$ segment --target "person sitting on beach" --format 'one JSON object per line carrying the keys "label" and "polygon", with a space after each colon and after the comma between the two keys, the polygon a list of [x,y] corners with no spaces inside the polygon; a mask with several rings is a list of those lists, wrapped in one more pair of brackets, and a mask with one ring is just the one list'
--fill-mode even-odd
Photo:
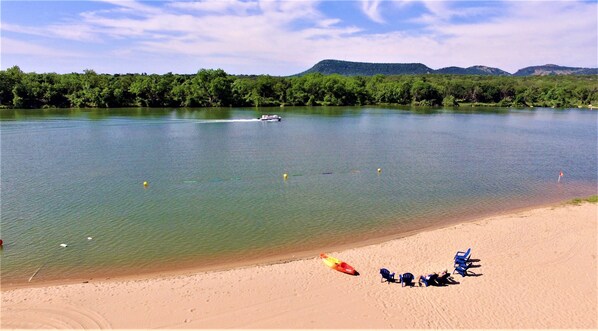
{"label": "person sitting on beach", "polygon": [[437,273],[433,273],[425,276],[424,275],[420,275],[419,280],[418,282],[420,287],[422,286],[422,282],[424,283],[426,287],[430,285],[437,285],[436,280],[437,279],[439,275]]}
{"label": "person sitting on beach", "polygon": [[445,285],[451,283],[455,282],[453,281],[451,276],[447,269],[444,269],[439,275],[437,279],[437,283]]}

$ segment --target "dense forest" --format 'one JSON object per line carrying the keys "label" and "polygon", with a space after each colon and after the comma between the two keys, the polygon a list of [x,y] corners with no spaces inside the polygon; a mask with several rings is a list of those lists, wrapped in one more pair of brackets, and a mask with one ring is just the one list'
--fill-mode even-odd
{"label": "dense forest", "polygon": [[82,73],[59,74],[53,73],[26,73],[15,66],[0,72],[0,108],[73,108],[96,107],[104,108],[121,107],[194,107],[251,106],[386,105],[390,104],[434,106],[484,105],[511,106],[572,107],[598,105],[598,85],[597,76],[535,76],[531,77],[421,74],[417,75],[388,76],[378,75],[369,77],[357,76],[324,75],[316,73],[292,77],[275,77],[266,75],[250,76],[232,76],[222,70],[203,69],[192,75],[174,74],[98,74],[92,70],[86,70]]}

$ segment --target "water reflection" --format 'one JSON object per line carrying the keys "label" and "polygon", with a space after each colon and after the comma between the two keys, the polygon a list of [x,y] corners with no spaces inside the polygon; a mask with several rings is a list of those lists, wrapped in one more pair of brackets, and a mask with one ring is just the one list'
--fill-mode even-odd
{"label": "water reflection", "polygon": [[93,120],[102,120],[113,117],[148,118],[152,119],[167,118],[205,120],[212,120],[233,119],[240,114],[242,118],[258,118],[263,114],[295,115],[299,116],[303,115],[329,117],[356,116],[366,113],[386,112],[393,111],[424,115],[432,115],[445,113],[466,114],[508,114],[514,112],[524,112],[545,111],[545,108],[512,108],[490,107],[457,107],[451,108],[441,107],[408,106],[386,105],[385,106],[349,107],[324,106],[316,107],[264,107],[256,108],[248,107],[232,108],[228,107],[210,108],[141,108],[137,107],[129,108],[96,108],[74,109],[55,108],[33,109],[0,109],[0,120],[28,120],[43,119],[52,117],[65,118],[83,118]]}

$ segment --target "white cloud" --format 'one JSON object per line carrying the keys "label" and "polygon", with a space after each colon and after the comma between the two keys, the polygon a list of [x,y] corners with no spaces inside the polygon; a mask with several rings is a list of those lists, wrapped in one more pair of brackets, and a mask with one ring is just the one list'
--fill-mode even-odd
{"label": "white cloud", "polygon": [[121,8],[125,10],[129,13],[144,14],[158,14],[162,13],[162,9],[159,7],[144,4],[140,2],[133,0],[94,0],[94,1],[106,3],[114,5]]}
{"label": "white cloud", "polygon": [[89,25],[83,24],[55,24],[44,27],[33,27],[23,26],[2,22],[0,28],[3,31],[12,32],[37,36],[80,41],[98,41],[97,34]]}
{"label": "white cloud", "polygon": [[380,0],[361,0],[361,8],[365,15],[369,17],[372,21],[379,23],[385,23],[385,21],[380,12],[379,4],[380,6]]}
{"label": "white cloud", "polygon": [[31,42],[22,41],[9,38],[3,36],[1,42],[2,56],[9,55],[31,55],[40,54],[46,57],[77,57],[85,55],[78,52],[65,51],[57,50],[53,48],[46,46],[39,45]]}
{"label": "white cloud", "polygon": [[[102,2],[113,4],[116,8],[81,13],[79,22],[53,23],[47,26],[26,27],[2,22],[2,31],[12,32],[84,42],[102,42],[103,49],[94,60],[101,61],[102,55],[131,72],[151,72],[159,67],[166,71],[183,72],[189,68],[222,68],[231,73],[262,73],[286,75],[305,70],[318,61],[327,58],[374,62],[421,62],[435,69],[451,65],[468,66],[479,64],[498,67],[511,72],[526,66],[549,63],[576,66],[596,66],[598,47],[596,43],[597,26],[596,3],[564,1],[536,2],[508,2],[490,18],[475,22],[457,19],[491,10],[482,6],[457,8],[451,3],[432,1],[419,2],[429,11],[418,19],[426,28],[415,33],[398,31],[383,33],[375,33],[356,26],[341,26],[346,17],[327,16],[318,10],[318,3],[310,1],[258,1],[246,2],[237,0],[189,2],[170,2],[161,7],[136,2],[111,0]],[[48,53],[52,49],[35,49],[36,45],[11,38],[6,44],[31,55]],[[380,13],[380,1],[362,1],[362,8],[375,22],[385,22]],[[395,10],[407,10],[414,1],[396,2]],[[5,35],[1,43],[5,54]]]}
{"label": "white cloud", "polygon": [[442,35],[441,41],[442,61],[433,58],[430,64],[451,63],[458,65],[482,64],[500,67],[508,71],[514,71],[525,66],[551,63],[574,66],[597,66],[597,18],[595,14],[597,7],[595,3],[551,2],[513,2],[504,4],[505,14],[500,18],[479,23],[459,24],[448,24],[442,21],[430,25],[429,29],[436,35]]}
{"label": "white cloud", "polygon": [[187,10],[217,13],[224,13],[247,14],[248,12],[257,10],[259,6],[258,2],[253,1],[249,2],[234,0],[229,0],[211,1],[201,0],[203,1],[187,2],[174,2],[167,5],[172,8]]}

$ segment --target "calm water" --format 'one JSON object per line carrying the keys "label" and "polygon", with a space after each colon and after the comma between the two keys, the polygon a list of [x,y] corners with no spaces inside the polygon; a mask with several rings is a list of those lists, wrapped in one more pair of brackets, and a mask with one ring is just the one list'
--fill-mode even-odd
{"label": "calm water", "polygon": [[[597,194],[597,112],[585,110],[505,110],[481,113],[421,112],[376,108],[334,108],[326,109],[292,108],[268,110],[283,115],[283,122],[266,123],[255,120],[262,112],[249,109],[201,110],[101,110],[66,112],[20,111],[4,112],[0,121],[1,199],[1,236],[6,245],[1,252],[2,284],[24,282],[42,266],[34,281],[151,271],[189,266],[206,266],[242,259],[272,257],[307,249],[319,249],[424,228],[468,217]],[[556,181],[561,170],[565,173],[560,184]]]}

